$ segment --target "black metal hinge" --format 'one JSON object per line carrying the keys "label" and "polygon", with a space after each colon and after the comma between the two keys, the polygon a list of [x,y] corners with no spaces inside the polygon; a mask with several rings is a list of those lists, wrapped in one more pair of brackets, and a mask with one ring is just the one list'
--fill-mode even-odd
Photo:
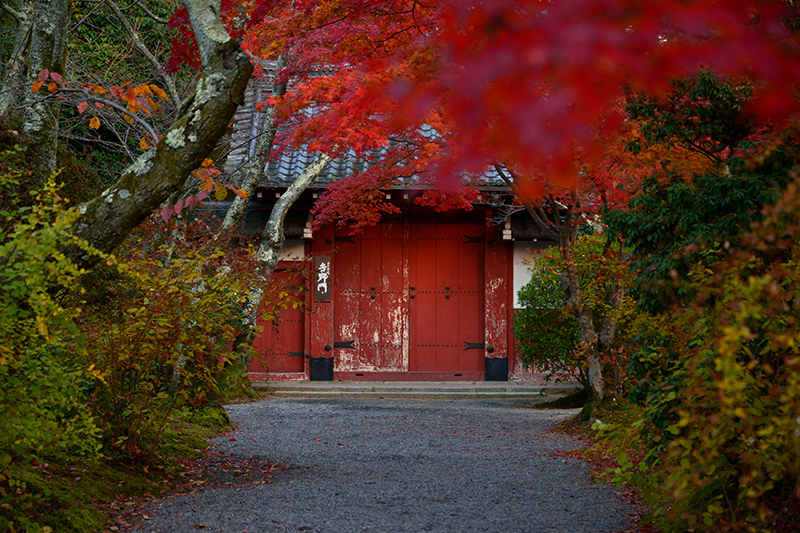
{"label": "black metal hinge", "polygon": [[334,242],[342,242],[355,244],[356,243],[353,237],[347,236],[335,236],[334,238]]}
{"label": "black metal hinge", "polygon": [[289,351],[288,354],[289,357],[304,357],[307,355],[303,352],[297,352]]}
{"label": "black metal hinge", "polygon": [[474,342],[462,341],[464,342],[466,346],[463,351],[476,349],[483,350],[485,349],[485,343],[478,343]]}
{"label": "black metal hinge", "polygon": [[355,340],[351,340],[347,341],[335,341],[334,344],[334,348],[339,348],[355,350],[354,344]]}
{"label": "black metal hinge", "polygon": [[475,243],[484,243],[485,241],[485,237],[479,236],[469,236],[465,235],[465,239],[464,244]]}

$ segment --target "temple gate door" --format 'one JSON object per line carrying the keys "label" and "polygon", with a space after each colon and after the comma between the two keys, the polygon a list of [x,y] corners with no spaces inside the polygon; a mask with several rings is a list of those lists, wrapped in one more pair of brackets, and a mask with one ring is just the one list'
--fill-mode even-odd
{"label": "temple gate door", "polygon": [[346,229],[336,231],[336,258],[334,264],[334,350],[334,371],[362,374],[366,372],[403,372],[408,370],[408,313],[407,274],[407,225],[401,218],[386,220],[375,226],[366,228],[359,235],[349,236]]}
{"label": "temple gate door", "polygon": [[483,222],[461,215],[439,216],[434,217],[417,217],[410,221],[410,278],[409,285],[410,307],[410,371],[444,373],[437,379],[457,378],[473,380],[481,379],[484,369],[484,277],[485,231]]}

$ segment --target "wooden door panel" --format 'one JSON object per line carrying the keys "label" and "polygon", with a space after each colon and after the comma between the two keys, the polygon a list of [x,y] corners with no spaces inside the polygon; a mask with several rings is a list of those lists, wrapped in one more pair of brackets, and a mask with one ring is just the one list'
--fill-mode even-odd
{"label": "wooden door panel", "polygon": [[353,236],[337,232],[334,260],[334,370],[343,373],[377,372],[482,373],[484,365],[484,227],[482,222],[468,221],[465,216],[451,216],[450,220],[415,215],[401,220],[389,220]]}
{"label": "wooden door panel", "polygon": [[380,298],[378,298],[378,287],[381,281],[382,251],[381,225],[364,228],[363,233],[355,237],[361,246],[361,262],[360,295],[361,318],[359,322],[359,333],[356,339],[357,348],[352,369],[361,371],[377,369],[380,365],[380,339],[382,316],[383,311]]}
{"label": "wooden door panel", "polygon": [[[261,317],[265,315],[263,305],[259,312],[259,317],[257,321],[260,331],[254,343],[256,355],[248,367],[248,371],[258,374],[266,372],[273,373],[296,373],[303,372],[305,367],[304,347],[305,343],[305,312],[302,305],[295,307],[293,302],[302,302],[304,298],[304,292],[298,288],[304,285],[303,276],[300,272],[278,270],[274,272],[273,277],[274,282],[284,285],[290,289],[295,288],[295,298],[288,306],[277,311],[277,319],[272,321],[264,321]],[[268,310],[274,314],[276,310]]]}
{"label": "wooden door panel", "polygon": [[412,222],[410,231],[411,245],[410,285],[409,292],[415,296],[410,305],[410,343],[412,351],[410,362],[412,371],[428,371],[435,370],[437,366],[436,361],[438,343],[436,321],[439,301],[437,297],[437,270],[435,266],[437,258],[437,236],[434,228],[418,222]]}
{"label": "wooden door panel", "polygon": [[[333,274],[334,334],[334,341],[345,341],[357,339],[360,335],[359,326],[361,319],[361,311],[360,307],[361,299],[360,289],[361,281],[361,245],[337,228],[334,239],[335,248],[332,269]],[[338,364],[351,365],[356,351],[336,347],[335,343],[330,355],[334,357],[334,369]]]}
{"label": "wooden door panel", "polygon": [[410,260],[411,284],[415,289],[416,297],[410,304],[410,367],[411,371],[478,372],[483,371],[483,350],[478,346],[484,339],[483,316],[483,276],[484,232],[482,224],[453,221],[438,222],[430,219],[418,219],[412,223]]}
{"label": "wooden door panel", "polygon": [[405,243],[406,237],[405,222],[398,220],[382,223],[381,278],[377,286],[377,298],[382,309],[379,336],[380,351],[378,358],[380,368],[389,371],[398,371],[407,370],[407,360],[408,314],[408,296],[406,288],[407,282],[405,275]]}
{"label": "wooden door panel", "polygon": [[335,349],[334,362],[336,372],[407,371],[406,345],[407,331],[407,296],[404,287],[404,226],[402,222],[387,222],[376,226],[365,228],[361,234],[353,236],[339,235],[337,248],[334,285],[337,289],[334,303],[336,307],[334,335],[338,345]]}

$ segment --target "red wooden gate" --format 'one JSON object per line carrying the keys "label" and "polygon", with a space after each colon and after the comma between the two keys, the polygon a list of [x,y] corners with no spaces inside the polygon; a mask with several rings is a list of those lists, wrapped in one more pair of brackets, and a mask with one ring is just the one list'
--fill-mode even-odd
{"label": "red wooden gate", "polygon": [[[305,340],[306,316],[303,306],[295,306],[291,304],[278,311],[276,320],[267,322],[259,319],[260,332],[254,343],[256,356],[249,366],[248,370],[252,379],[264,379],[267,371],[271,374],[303,373],[305,369]],[[295,297],[297,301],[302,301],[304,297],[303,291],[297,288],[304,285],[302,273],[295,271],[288,271],[278,270],[273,273],[273,283],[279,283],[287,289],[296,291]]]}
{"label": "red wooden gate", "polygon": [[407,369],[407,292],[403,289],[407,285],[406,272],[403,266],[406,261],[406,228],[403,220],[390,220],[366,229],[359,235],[349,236],[346,231],[338,231],[335,239],[337,252],[334,264],[334,325],[335,371],[348,372],[402,371]]}
{"label": "red wooden gate", "polygon": [[381,223],[356,236],[348,236],[346,231],[337,232],[334,268],[334,369],[341,378],[374,377],[376,372],[403,373],[407,379],[479,379],[484,370],[484,227],[482,219],[476,221],[476,217],[413,215]]}
{"label": "red wooden gate", "polygon": [[416,219],[411,224],[410,284],[409,289],[412,297],[410,309],[411,334],[410,371],[458,373],[484,371],[484,312],[484,224],[459,220],[443,222],[440,217],[439,221]]}

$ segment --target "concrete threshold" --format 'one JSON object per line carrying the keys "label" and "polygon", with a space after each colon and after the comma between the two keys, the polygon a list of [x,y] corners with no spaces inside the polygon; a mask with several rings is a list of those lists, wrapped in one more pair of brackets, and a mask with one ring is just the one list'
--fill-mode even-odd
{"label": "concrete threshold", "polygon": [[573,383],[555,383],[539,384],[508,382],[403,382],[391,381],[383,382],[349,381],[345,382],[339,381],[324,382],[316,381],[277,381],[275,382],[253,382],[255,389],[277,397],[316,398],[401,398],[430,399],[540,399],[544,397],[555,397],[567,395],[580,390],[580,385]]}

